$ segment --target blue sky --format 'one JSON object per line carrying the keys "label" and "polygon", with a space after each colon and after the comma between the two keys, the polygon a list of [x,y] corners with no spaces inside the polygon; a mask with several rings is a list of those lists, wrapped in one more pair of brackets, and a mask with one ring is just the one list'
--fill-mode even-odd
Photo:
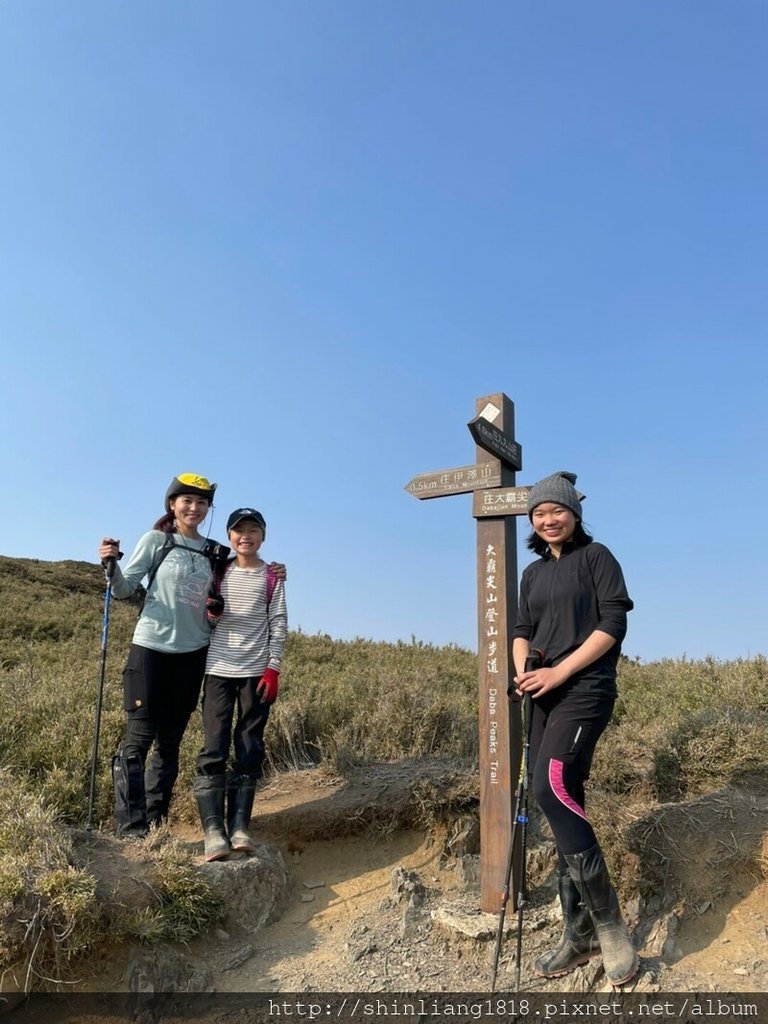
{"label": "blue sky", "polygon": [[5,485],[2,555],[92,561],[101,535],[119,535],[127,552],[160,513],[167,483],[178,472],[198,472],[220,483],[210,534],[222,539],[226,513],[240,504],[256,504],[269,522],[265,554],[288,562],[291,625],[341,638],[403,639],[475,647],[475,530],[469,495],[421,503],[402,489],[414,474],[473,462],[474,447],[466,425],[480,396],[503,391],[514,401],[525,485],[561,467],[578,472],[587,525],[620,559],[636,606],[624,650],[629,656],[737,658],[764,652],[768,563],[764,541],[767,337],[768,9],[762,0],[596,2],[483,0],[234,0],[228,3],[5,0],[0,5],[0,331],[2,355],[0,472]]}

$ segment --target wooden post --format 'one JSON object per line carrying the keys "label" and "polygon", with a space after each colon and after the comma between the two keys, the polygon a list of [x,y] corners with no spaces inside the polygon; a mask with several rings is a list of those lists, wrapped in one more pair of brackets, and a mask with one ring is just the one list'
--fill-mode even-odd
{"label": "wooden post", "polygon": [[[477,549],[478,641],[480,813],[481,855],[481,910],[492,913],[499,910],[505,882],[513,815],[513,780],[517,780],[521,755],[521,723],[517,704],[513,705],[511,714],[507,691],[514,674],[511,658],[511,639],[517,611],[516,515],[502,515],[477,518]],[[476,415],[490,421],[508,439],[514,438],[514,405],[504,394],[494,394],[476,400]],[[515,486],[515,470],[498,460],[491,452],[478,446],[476,460],[478,468],[490,462],[500,465],[502,486]],[[512,882],[517,880],[517,867],[515,863]],[[516,898],[516,887],[513,883],[512,900]]]}
{"label": "wooden post", "polygon": [[[480,821],[481,843],[481,910],[491,913],[500,911],[511,839],[514,796],[522,753],[522,733],[519,702],[510,703],[506,693],[514,674],[511,658],[511,638],[517,611],[517,564],[515,516],[526,514],[528,488],[515,486],[515,471],[522,468],[520,445],[514,439],[514,405],[506,395],[499,393],[476,399],[476,417],[467,425],[477,446],[475,464],[419,475],[408,483],[405,489],[420,500],[473,491],[473,514],[477,520],[477,575],[478,615]],[[513,864],[511,892],[513,906],[517,896],[518,857]]]}

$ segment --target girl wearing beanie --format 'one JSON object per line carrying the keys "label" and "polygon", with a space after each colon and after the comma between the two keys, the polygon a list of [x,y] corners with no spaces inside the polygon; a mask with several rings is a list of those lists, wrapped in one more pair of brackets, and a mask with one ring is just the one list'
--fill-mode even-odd
{"label": "girl wearing beanie", "polygon": [[[101,541],[98,554],[103,564],[111,563],[113,595],[117,598],[129,598],[146,577],[146,592],[123,674],[124,708],[127,716],[123,745],[113,759],[116,834],[123,836],[146,836],[149,826],[166,820],[179,766],[179,751],[184,732],[199,698],[211,632],[208,610],[215,558],[229,551],[204,537],[199,530],[209,512],[217,486],[204,477],[187,473],[174,477],[165,494],[165,513],[140,540],[122,572],[118,564],[120,542],[108,536]],[[277,566],[276,573],[284,578],[284,567]]]}
{"label": "girl wearing beanie", "polygon": [[[531,762],[533,766],[533,792],[555,836],[558,856],[559,894],[565,923],[559,946],[536,960],[536,972],[545,977],[558,977],[602,951],[604,971],[613,986],[625,984],[636,975],[640,964],[624,922],[600,846],[584,809],[584,791],[596,744],[610,720],[616,696],[617,663],[627,626],[627,613],[633,608],[619,563],[606,547],[594,541],[582,526],[581,499],[574,474],[560,471],[536,483],[528,495],[528,513],[533,528],[527,546],[541,557],[522,573],[518,618],[513,636],[516,695],[531,697]],[[544,652],[542,668],[523,671],[530,649]]]}

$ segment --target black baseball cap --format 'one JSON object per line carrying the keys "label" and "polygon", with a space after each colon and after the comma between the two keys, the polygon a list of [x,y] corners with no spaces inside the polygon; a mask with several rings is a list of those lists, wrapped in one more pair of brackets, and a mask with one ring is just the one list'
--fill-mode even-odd
{"label": "black baseball cap", "polygon": [[227,521],[226,528],[227,533],[244,520],[248,519],[252,520],[265,531],[266,529],[266,522],[262,514],[251,506],[237,509],[230,514]]}

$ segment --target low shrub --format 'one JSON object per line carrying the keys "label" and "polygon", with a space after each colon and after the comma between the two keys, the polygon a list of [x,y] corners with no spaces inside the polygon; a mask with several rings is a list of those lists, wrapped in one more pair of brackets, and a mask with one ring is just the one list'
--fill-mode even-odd
{"label": "low shrub", "polygon": [[[0,627],[0,950],[0,966],[23,961],[29,987],[52,984],[70,962],[101,937],[151,941],[187,941],[217,918],[218,903],[192,862],[163,830],[140,850],[148,865],[147,901],[110,913],[100,904],[91,873],[73,860],[68,828],[84,822],[88,805],[100,668],[104,582],[99,566],[73,562],[51,563],[0,557],[0,580],[7,610]],[[272,771],[324,763],[339,772],[369,762],[439,757],[477,764],[477,656],[457,646],[438,647],[415,641],[390,644],[364,639],[337,642],[327,635],[291,632],[281,680],[281,697],[272,709],[267,733],[268,765]],[[675,801],[766,770],[765,751],[768,738],[768,662],[761,656],[737,661],[666,659],[646,664],[622,659],[615,716],[597,750],[588,799],[598,825],[636,801]],[[135,603],[112,602],[95,790],[94,825],[109,825],[112,811],[111,758],[124,732],[121,675],[137,614]],[[194,715],[184,741],[173,813],[191,818],[196,814],[189,790],[202,737],[200,715]],[[620,849],[606,851],[618,863]]]}

